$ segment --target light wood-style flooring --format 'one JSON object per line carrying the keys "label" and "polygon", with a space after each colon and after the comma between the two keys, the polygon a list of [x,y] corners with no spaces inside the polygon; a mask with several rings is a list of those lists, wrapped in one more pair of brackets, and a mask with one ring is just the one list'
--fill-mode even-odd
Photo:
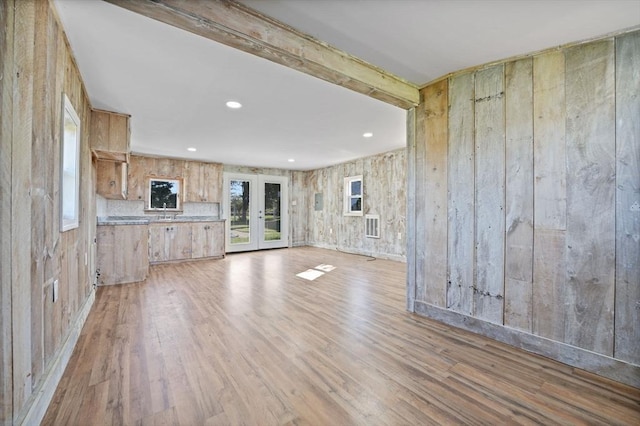
{"label": "light wood-style flooring", "polygon": [[[305,247],[229,255],[222,260],[153,266],[149,279],[142,283],[98,288],[97,298],[69,364],[44,419],[44,425],[172,425],[267,425],[290,424],[333,425],[523,424],[640,424],[640,390],[405,312],[405,264]],[[295,274],[323,263],[338,267],[313,282],[298,278]]]}

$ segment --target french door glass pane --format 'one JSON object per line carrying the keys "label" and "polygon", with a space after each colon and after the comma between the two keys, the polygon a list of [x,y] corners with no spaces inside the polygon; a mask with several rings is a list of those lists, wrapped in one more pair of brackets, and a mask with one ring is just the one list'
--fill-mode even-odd
{"label": "french door glass pane", "polygon": [[250,181],[242,180],[230,180],[230,231],[230,244],[246,244],[250,242]]}
{"label": "french door glass pane", "polygon": [[264,213],[264,241],[276,241],[281,240],[281,184],[277,183],[265,183],[264,190]]}

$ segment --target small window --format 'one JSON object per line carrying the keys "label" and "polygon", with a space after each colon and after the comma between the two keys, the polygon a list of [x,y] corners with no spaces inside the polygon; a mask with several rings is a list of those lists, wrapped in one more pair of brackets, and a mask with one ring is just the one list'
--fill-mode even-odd
{"label": "small window", "polygon": [[80,139],[81,131],[80,124],[80,120],[73,106],[65,93],[63,97],[62,114],[62,136],[60,163],[60,206],[61,204],[60,226],[62,232],[72,229],[77,228],[79,223],[79,181]]}
{"label": "small window", "polygon": [[363,216],[363,191],[362,176],[355,176],[353,177],[348,177],[344,179],[344,215],[351,216]]}
{"label": "small window", "polygon": [[177,179],[169,179],[151,178],[149,181],[149,209],[170,210],[178,210],[181,208],[180,203],[180,196],[181,182]]}

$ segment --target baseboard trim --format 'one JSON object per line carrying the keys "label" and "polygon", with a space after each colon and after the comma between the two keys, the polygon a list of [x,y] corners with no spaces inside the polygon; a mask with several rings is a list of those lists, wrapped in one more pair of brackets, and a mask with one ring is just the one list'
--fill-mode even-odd
{"label": "baseboard trim", "polygon": [[482,335],[501,342],[563,363],[640,389],[640,367],[620,360],[573,346],[511,328],[496,324],[431,305],[420,301],[414,301],[415,313],[446,324]]}
{"label": "baseboard trim", "polygon": [[335,245],[320,243],[306,243],[307,246],[339,251],[344,253],[356,255],[367,256],[382,259],[396,261],[406,263],[406,257],[401,255],[390,254],[373,252],[369,252],[361,250],[351,248],[347,248],[339,247]]}
{"label": "baseboard trim", "polygon": [[46,371],[39,385],[34,391],[25,407],[24,414],[18,418],[17,425],[33,425],[40,424],[46,412],[73,352],[84,324],[90,312],[95,300],[95,291],[93,288],[78,315],[74,325],[71,328],[66,340]]}

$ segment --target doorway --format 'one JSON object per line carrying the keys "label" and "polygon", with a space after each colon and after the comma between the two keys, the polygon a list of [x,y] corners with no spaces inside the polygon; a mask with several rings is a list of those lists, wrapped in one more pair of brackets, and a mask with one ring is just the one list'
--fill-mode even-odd
{"label": "doorway", "polygon": [[224,173],[224,205],[226,221],[226,252],[232,252],[247,251],[272,248],[288,247],[288,178],[281,176],[259,175],[232,173]]}

